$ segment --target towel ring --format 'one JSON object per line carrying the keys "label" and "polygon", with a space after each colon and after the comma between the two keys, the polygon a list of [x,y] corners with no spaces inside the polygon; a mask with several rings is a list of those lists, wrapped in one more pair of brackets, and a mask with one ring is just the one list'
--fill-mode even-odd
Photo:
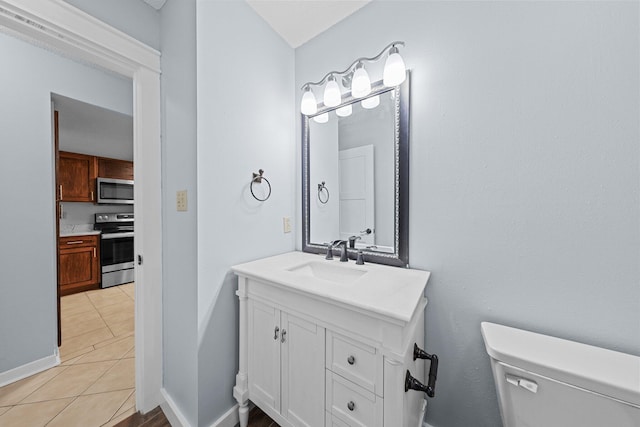
{"label": "towel ring", "polygon": [[[323,204],[325,204],[329,201],[330,195],[329,191],[325,185],[325,184],[324,180],[321,184],[318,184],[318,197],[319,201]],[[322,193],[323,195],[323,189],[325,193],[326,191],[326,196],[323,201]]]}
{"label": "towel ring", "polygon": [[[253,197],[257,200],[261,202],[265,201],[270,198],[271,192],[271,186],[269,180],[263,176],[263,170],[259,168],[259,173],[253,173],[253,177],[250,183],[250,190]],[[257,197],[253,190],[253,184],[256,183],[262,183],[263,180],[267,183],[268,187],[268,192],[266,196],[267,197],[261,198]]]}

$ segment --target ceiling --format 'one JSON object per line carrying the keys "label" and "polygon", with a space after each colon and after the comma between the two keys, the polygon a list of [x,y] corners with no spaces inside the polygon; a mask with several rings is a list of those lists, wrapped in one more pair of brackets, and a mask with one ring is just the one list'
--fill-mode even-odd
{"label": "ceiling", "polygon": [[293,0],[289,1],[275,0],[247,0],[248,4],[292,47],[297,48],[331,27],[367,4],[371,0]]}
{"label": "ceiling", "polygon": [[160,10],[164,5],[166,1],[167,0],[142,0],[146,3],[152,7],[157,10]]}

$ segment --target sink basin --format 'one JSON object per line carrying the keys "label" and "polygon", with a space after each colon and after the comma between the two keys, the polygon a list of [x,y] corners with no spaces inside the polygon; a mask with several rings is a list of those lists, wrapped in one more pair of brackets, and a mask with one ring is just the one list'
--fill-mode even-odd
{"label": "sink basin", "polygon": [[347,266],[337,265],[331,262],[310,261],[310,262],[288,269],[288,271],[305,276],[329,281],[341,284],[349,284],[354,282],[367,273],[365,271]]}

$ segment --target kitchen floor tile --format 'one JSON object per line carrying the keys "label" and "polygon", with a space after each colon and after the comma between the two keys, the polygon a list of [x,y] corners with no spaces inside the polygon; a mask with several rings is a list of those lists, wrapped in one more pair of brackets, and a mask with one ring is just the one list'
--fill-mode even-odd
{"label": "kitchen floor tile", "polygon": [[129,397],[123,404],[116,414],[116,416],[118,416],[125,412],[126,412],[130,409],[136,410],[135,409],[135,389],[132,389],[131,394]]}
{"label": "kitchen floor tile", "polygon": [[134,336],[129,336],[120,340],[95,350],[74,360],[75,360],[73,364],[84,363],[113,360],[118,360],[123,358],[127,352],[131,350],[134,346]]}
{"label": "kitchen floor tile", "polygon": [[62,323],[63,339],[67,339],[75,337],[107,326],[100,314],[96,311],[80,313],[62,319]]}
{"label": "kitchen floor tile", "polygon": [[44,426],[73,401],[73,398],[51,400],[43,402],[20,405],[15,406],[1,416],[0,414],[0,426],[20,426],[37,427]]}
{"label": "kitchen floor tile", "polygon": [[97,350],[98,349],[111,344],[115,342],[119,341],[127,337],[134,336],[133,332],[128,333],[115,336],[114,337],[100,342],[95,344],[94,346]]}
{"label": "kitchen floor tile", "polygon": [[125,354],[124,358],[131,358],[135,357],[135,347],[134,347],[126,354]]}
{"label": "kitchen floor tile", "polygon": [[60,349],[60,353],[61,357],[64,357],[100,342],[115,337],[108,326],[73,337],[66,338],[65,335],[64,330],[62,331],[63,343]]}
{"label": "kitchen floor tile", "polygon": [[129,302],[132,300],[116,286],[109,288],[90,291],[86,293],[92,304],[98,309],[110,305]]}
{"label": "kitchen floor tile", "polygon": [[85,395],[127,389],[131,389],[135,387],[135,359],[122,359],[113,366],[92,385],[81,394]]}
{"label": "kitchen floor tile", "polygon": [[116,363],[112,361],[94,363],[68,366],[65,371],[65,375],[56,377],[48,382],[26,398],[20,403],[29,403],[67,397],[78,396],[95,382],[110,368]]}
{"label": "kitchen floor tile", "polygon": [[94,395],[81,396],[76,399],[50,422],[46,427],[67,427],[71,426],[98,427],[106,423],[112,418],[123,403],[127,399],[130,392],[129,390],[122,390],[113,392],[96,394]]}
{"label": "kitchen floor tile", "polygon": [[74,352],[66,353],[61,353],[60,356],[61,361],[62,365],[69,365],[71,360],[76,359],[81,356],[85,354],[94,350],[94,346],[89,346]]}
{"label": "kitchen floor tile", "polygon": [[124,420],[135,414],[136,412],[135,408],[130,408],[120,413],[115,415],[109,422],[105,423],[102,427],[114,427]]}
{"label": "kitchen floor tile", "polygon": [[0,407],[0,415],[4,414],[6,412],[12,408],[12,406],[7,406],[5,407]]}
{"label": "kitchen floor tile", "polygon": [[132,299],[135,299],[135,282],[130,282],[132,283],[122,285],[121,284],[120,289]]}
{"label": "kitchen floor tile", "polygon": [[55,367],[31,376],[0,388],[0,406],[8,406],[17,404],[39,388],[62,372],[67,368],[64,367]]}
{"label": "kitchen floor tile", "polygon": [[134,332],[134,317],[126,320],[118,322],[113,323],[107,322],[109,328],[115,336],[122,335]]}

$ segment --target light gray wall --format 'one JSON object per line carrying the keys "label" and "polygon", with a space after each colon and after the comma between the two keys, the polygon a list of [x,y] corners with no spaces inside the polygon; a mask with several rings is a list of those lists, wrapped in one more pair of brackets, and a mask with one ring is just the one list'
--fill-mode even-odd
{"label": "light gray wall", "polygon": [[3,86],[0,101],[0,141],[3,151],[0,161],[0,195],[2,202],[0,213],[0,234],[4,243],[0,249],[0,340],[2,347],[0,354],[0,373],[53,354],[56,349],[56,259],[54,185],[51,96],[53,92],[118,111],[124,112],[131,108],[132,82],[80,64],[0,33],[0,52],[3,58],[12,58],[0,67],[0,82]]}
{"label": "light gray wall", "polygon": [[[198,397],[197,380],[197,224],[196,141],[196,0],[167,1],[161,11],[162,91],[163,139],[162,143],[163,217],[163,386],[193,427],[197,425]],[[176,212],[175,201],[176,190],[188,190],[188,212]]]}
{"label": "light gray wall", "polygon": [[[198,359],[199,425],[209,425],[235,404],[232,393],[238,361],[238,346],[237,279],[229,270],[235,264],[293,250],[295,233],[283,234],[282,218],[294,216],[295,157],[294,56],[293,50],[243,1],[227,2],[199,0],[197,4],[198,140],[198,282],[199,354]],[[261,203],[252,198],[249,189],[252,173],[262,169],[272,185],[271,198]]]}
{"label": "light gray wall", "polygon": [[296,86],[322,76],[327,70],[343,68],[359,56],[372,55],[394,39],[407,42],[402,54],[413,72],[411,93],[410,266],[431,271],[426,314],[426,349],[441,356],[436,398],[429,402],[427,421],[435,427],[500,426],[494,383],[478,326],[484,319],[640,355],[640,264],[638,258],[640,252],[639,87],[638,3],[628,2],[373,2],[372,3],[296,50]]}
{"label": "light gray wall", "polygon": [[160,13],[156,10],[141,0],[64,0],[64,1],[89,14],[142,42],[160,51]]}

